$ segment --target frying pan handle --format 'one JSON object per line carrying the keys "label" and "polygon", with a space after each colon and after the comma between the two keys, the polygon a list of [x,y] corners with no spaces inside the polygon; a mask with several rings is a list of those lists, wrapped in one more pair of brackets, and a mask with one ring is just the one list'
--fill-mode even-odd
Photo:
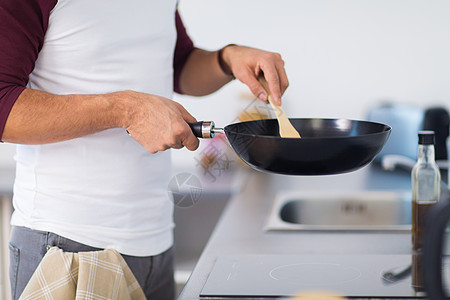
{"label": "frying pan handle", "polygon": [[189,123],[188,124],[196,137],[201,138],[213,138],[215,134],[214,132],[215,124],[213,121],[197,121],[199,122]]}

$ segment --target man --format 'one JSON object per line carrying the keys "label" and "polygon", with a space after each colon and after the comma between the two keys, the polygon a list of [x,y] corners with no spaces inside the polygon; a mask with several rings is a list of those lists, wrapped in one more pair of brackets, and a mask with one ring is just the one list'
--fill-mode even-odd
{"label": "man", "polygon": [[16,159],[17,163],[13,203],[10,275],[13,298],[17,299],[48,248],[54,246],[72,252],[114,248],[122,254],[149,299],[173,299],[172,230],[172,203],[167,200],[166,189],[170,172],[170,155],[165,149],[185,147],[194,151],[199,143],[187,123],[197,121],[181,105],[169,99],[174,91],[199,96],[214,92],[235,77],[250,87],[254,95],[264,101],[268,97],[256,77],[263,70],[276,103],[289,84],[280,55],[242,46],[231,45],[213,52],[195,48],[185,30],[176,8],[177,0],[30,0],[26,1],[0,0],[0,136],[3,142],[18,143]]}

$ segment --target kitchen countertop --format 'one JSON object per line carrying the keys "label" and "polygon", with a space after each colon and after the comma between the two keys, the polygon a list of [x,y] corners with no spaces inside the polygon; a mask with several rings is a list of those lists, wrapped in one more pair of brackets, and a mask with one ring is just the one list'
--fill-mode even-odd
{"label": "kitchen countertop", "polygon": [[[227,255],[266,254],[411,254],[410,235],[405,233],[355,232],[265,232],[263,228],[267,220],[274,199],[280,191],[333,190],[349,191],[362,190],[410,190],[410,181],[409,172],[402,171],[394,172],[386,172],[375,166],[370,166],[351,173],[327,176],[289,176],[268,174],[252,170],[244,167],[236,180],[246,180],[242,190],[230,199],[228,204],[179,299],[183,300],[200,299],[199,295],[218,257]],[[12,186],[14,178],[14,168],[0,169],[0,194],[7,195],[12,193]]]}
{"label": "kitchen countertop", "polygon": [[265,232],[263,229],[274,199],[278,192],[286,190],[302,191],[307,190],[339,190],[344,191],[367,190],[396,190],[409,191],[411,186],[409,172],[402,171],[392,172],[383,171],[378,166],[374,165],[347,174],[324,176],[289,176],[268,174],[247,169],[247,183],[242,191],[230,200],[215,229],[179,299],[184,300],[200,299],[199,295],[218,257],[228,255],[263,254],[411,254],[411,238],[409,233],[393,232]]}
{"label": "kitchen countertop", "polygon": [[11,166],[6,166],[8,167],[0,167],[0,195],[8,195],[12,194],[13,187],[15,175],[15,167]]}

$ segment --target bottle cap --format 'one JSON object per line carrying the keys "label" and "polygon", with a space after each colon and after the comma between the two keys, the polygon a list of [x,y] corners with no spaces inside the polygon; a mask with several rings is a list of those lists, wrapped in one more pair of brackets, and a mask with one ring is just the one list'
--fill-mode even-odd
{"label": "bottle cap", "polygon": [[435,141],[435,135],[434,131],[429,131],[429,130],[427,131],[419,131],[418,135],[419,139],[419,144],[424,145],[434,145]]}

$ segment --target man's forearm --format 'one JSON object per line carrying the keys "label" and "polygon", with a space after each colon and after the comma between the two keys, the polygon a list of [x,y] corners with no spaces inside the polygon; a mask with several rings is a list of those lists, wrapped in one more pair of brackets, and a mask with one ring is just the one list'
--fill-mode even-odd
{"label": "man's forearm", "polygon": [[195,150],[198,146],[198,140],[193,134],[188,123],[197,121],[181,105],[169,99],[160,96],[132,91],[122,91],[100,95],[55,95],[31,89],[25,89],[16,101],[8,117],[3,133],[2,140],[6,142],[21,144],[42,144],[62,141],[84,136],[112,128],[123,128],[151,154],[171,148],[180,148],[184,146],[190,150]]}
{"label": "man's forearm", "polygon": [[226,73],[232,73],[234,77],[249,87],[253,94],[262,101],[266,101],[268,96],[267,92],[259,82],[258,79],[262,71],[268,84],[272,98],[277,105],[281,105],[281,96],[287,88],[289,84],[284,66],[284,62],[280,54],[261,50],[244,46],[230,44],[222,49],[221,56],[222,68],[219,62],[219,51],[211,52],[199,49],[193,50],[189,56],[181,72],[179,85],[182,91],[186,94],[198,96],[205,95],[216,91],[232,79],[232,76]]}
{"label": "man's forearm", "polygon": [[232,77],[224,73],[220,67],[218,62],[217,51],[212,52],[195,48],[189,56],[182,70],[180,78],[180,87],[184,94],[195,96],[202,96],[210,94],[218,90],[232,79]]}
{"label": "man's forearm", "polygon": [[2,140],[6,142],[25,144],[42,144],[56,142],[75,138],[95,133],[109,128],[122,127],[122,116],[123,112],[119,106],[120,101],[115,101],[113,94],[101,95],[55,95],[31,89],[25,89],[16,101],[8,117],[3,133]]}

